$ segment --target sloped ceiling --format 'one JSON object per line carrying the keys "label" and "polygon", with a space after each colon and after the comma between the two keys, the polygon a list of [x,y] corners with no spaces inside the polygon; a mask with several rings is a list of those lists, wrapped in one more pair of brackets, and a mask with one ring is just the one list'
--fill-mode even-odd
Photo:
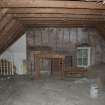
{"label": "sloped ceiling", "polygon": [[105,5],[100,2],[90,2],[80,1],[60,0],[56,1],[58,0],[0,0],[0,53],[1,53],[18,39],[24,33],[28,26],[29,27],[37,27],[41,26],[46,27],[44,26],[65,27],[72,27],[89,26],[96,27],[104,38],[105,38]]}

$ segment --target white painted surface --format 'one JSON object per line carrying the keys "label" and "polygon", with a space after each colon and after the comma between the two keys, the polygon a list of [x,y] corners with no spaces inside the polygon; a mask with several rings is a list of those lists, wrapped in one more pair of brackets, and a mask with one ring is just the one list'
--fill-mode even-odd
{"label": "white painted surface", "polygon": [[14,59],[14,63],[16,67],[16,73],[22,75],[22,74],[26,74],[26,70],[23,70],[22,66],[23,64],[23,60],[26,60],[26,34],[25,34],[18,40],[10,47],[0,56],[2,56],[6,58],[12,56]]}
{"label": "white painted surface", "polygon": [[[80,67],[85,67],[86,68],[90,66],[91,64],[90,60],[91,58],[90,59],[91,55],[90,56],[91,52],[90,51],[91,51],[91,47],[78,47],[77,50],[80,49],[87,49],[89,51],[87,53],[88,55],[87,54],[88,58],[87,56],[88,61],[87,65],[79,65],[78,62],[78,58],[80,58],[78,55],[77,53],[77,66]],[[82,58],[84,58],[83,55]]]}

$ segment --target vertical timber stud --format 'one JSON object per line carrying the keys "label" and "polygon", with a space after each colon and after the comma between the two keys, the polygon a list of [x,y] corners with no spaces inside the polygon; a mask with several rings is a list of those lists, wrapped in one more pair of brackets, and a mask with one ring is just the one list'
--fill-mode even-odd
{"label": "vertical timber stud", "polygon": [[40,79],[40,65],[39,62],[40,64],[40,59],[41,58],[37,57],[35,59],[35,79],[38,80]]}
{"label": "vertical timber stud", "polygon": [[59,58],[57,59],[58,63],[58,68],[59,76],[61,79],[61,74],[60,63],[60,59]]}
{"label": "vertical timber stud", "polygon": [[62,57],[61,62],[62,67],[61,65],[62,68],[61,69],[61,79],[64,79],[64,59]]}

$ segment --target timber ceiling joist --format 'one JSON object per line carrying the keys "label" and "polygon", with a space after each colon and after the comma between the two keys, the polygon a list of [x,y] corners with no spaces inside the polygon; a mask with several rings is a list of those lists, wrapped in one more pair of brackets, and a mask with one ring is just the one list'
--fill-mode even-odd
{"label": "timber ceiling joist", "polygon": [[[0,0],[0,52],[4,51],[7,47],[13,43],[16,39],[20,37],[23,32],[25,32],[25,27],[30,26],[28,27],[35,26],[44,26],[42,27],[48,26],[61,27],[61,26],[65,27],[76,26],[98,26],[98,28],[99,30],[101,26],[104,26],[105,26],[105,5],[101,2],[97,2],[97,0],[94,0],[95,2],[78,1],[62,0]],[[101,31],[105,30],[104,29],[103,27],[102,27]],[[93,0],[89,0],[91,1],[93,1]]]}

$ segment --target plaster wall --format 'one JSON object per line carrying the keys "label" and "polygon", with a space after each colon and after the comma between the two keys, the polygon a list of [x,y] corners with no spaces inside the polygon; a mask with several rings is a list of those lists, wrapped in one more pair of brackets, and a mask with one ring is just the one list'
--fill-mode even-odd
{"label": "plaster wall", "polygon": [[19,39],[10,47],[0,56],[7,59],[11,59],[10,58],[13,60],[16,67],[16,73],[21,75],[22,74],[26,74],[26,70],[23,69],[23,60],[26,60],[26,34],[25,34]]}

